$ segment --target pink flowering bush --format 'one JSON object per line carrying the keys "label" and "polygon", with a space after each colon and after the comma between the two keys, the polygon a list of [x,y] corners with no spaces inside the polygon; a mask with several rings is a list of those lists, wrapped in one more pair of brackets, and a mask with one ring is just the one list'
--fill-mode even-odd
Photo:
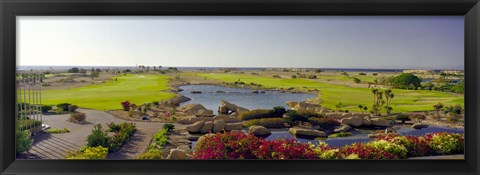
{"label": "pink flowering bush", "polygon": [[338,148],[333,148],[324,143],[317,145],[296,142],[292,139],[267,140],[240,132],[233,131],[208,135],[201,138],[197,143],[193,157],[195,159],[325,159],[329,160],[334,159],[402,159],[410,157],[463,153],[464,138],[463,134],[438,133],[428,134],[424,136],[401,136],[394,134],[386,134],[377,136],[374,141],[366,143],[356,143]]}
{"label": "pink flowering bush", "polygon": [[355,154],[361,159],[397,159],[401,158],[397,155],[388,152],[384,150],[375,148],[369,145],[361,143],[354,143],[354,144],[347,146],[342,147],[338,150],[343,157],[347,157],[348,155]]}
{"label": "pink flowering bush", "polygon": [[259,138],[252,135],[248,135],[241,132],[227,132],[223,133],[218,133],[212,136],[209,136],[203,139],[199,139],[195,147],[194,159],[257,159],[255,152],[259,148],[262,143],[262,139]]}

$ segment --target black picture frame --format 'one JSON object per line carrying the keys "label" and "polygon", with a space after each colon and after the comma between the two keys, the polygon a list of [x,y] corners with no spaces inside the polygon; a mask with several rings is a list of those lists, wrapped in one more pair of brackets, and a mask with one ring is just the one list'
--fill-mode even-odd
{"label": "black picture frame", "polygon": [[[479,174],[480,170],[479,153],[480,120],[478,120],[480,70],[479,65],[480,51],[480,5],[478,0],[274,0],[138,0],[0,0],[1,24],[0,35],[1,41],[0,80],[0,174],[210,174],[353,174]],[[141,160],[15,160],[15,115],[16,17],[21,15],[40,16],[66,16],[79,15],[98,16],[111,15],[116,16],[131,15],[135,16],[148,15],[465,15],[465,112],[465,129],[466,135],[465,160],[365,160],[319,161],[303,160],[299,161],[289,160],[262,161],[252,160],[161,160],[155,161]]]}

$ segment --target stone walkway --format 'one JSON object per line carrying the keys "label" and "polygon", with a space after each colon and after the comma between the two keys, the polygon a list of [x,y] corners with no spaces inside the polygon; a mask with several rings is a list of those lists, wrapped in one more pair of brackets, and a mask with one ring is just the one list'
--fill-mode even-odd
{"label": "stone walkway", "polygon": [[[104,129],[108,128],[105,124],[113,122],[115,123],[130,122],[115,117],[107,113],[102,111],[83,109],[78,109],[79,112],[86,113],[86,119],[87,123],[83,124],[78,124],[66,121],[71,114],[51,115],[43,115],[43,123],[48,125],[53,129],[61,129],[66,128],[70,131],[69,133],[55,134],[44,134],[36,136],[32,148],[29,152],[37,155],[43,159],[64,159],[67,151],[75,151],[87,144],[86,137],[90,135],[94,125],[98,124],[102,124]],[[163,123],[143,122],[134,122],[137,127],[137,131],[133,136],[131,141],[125,145],[121,150],[115,153],[107,155],[109,159],[132,159],[141,153],[145,152],[154,134],[163,127]]]}

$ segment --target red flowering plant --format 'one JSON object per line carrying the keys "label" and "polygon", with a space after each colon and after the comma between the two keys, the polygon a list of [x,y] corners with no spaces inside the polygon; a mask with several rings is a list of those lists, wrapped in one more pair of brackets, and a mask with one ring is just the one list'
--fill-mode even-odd
{"label": "red flowering plant", "polygon": [[195,148],[194,159],[313,159],[317,158],[317,155],[309,145],[295,142],[293,139],[283,140],[276,140],[270,141],[240,132],[236,132],[232,131],[232,132],[219,133],[199,140]]}
{"label": "red flowering plant", "polygon": [[195,148],[194,159],[329,159],[401,159],[411,157],[445,154],[463,153],[464,149],[464,138],[463,134],[440,133],[434,133],[423,136],[401,136],[394,134],[379,134],[374,141],[366,143],[356,143],[338,148],[333,148],[322,142],[317,145],[296,142],[292,139],[271,140],[267,140],[243,133],[233,131],[231,132],[219,133],[212,135],[207,135],[199,139]]}
{"label": "red flowering plant", "polygon": [[317,153],[309,146],[311,145],[296,142],[292,139],[287,139],[285,140],[276,140],[270,141],[266,140],[262,140],[262,144],[256,149],[259,150],[255,152],[258,159],[317,159],[318,157]]}
{"label": "red flowering plant", "polygon": [[261,144],[263,139],[250,135],[240,132],[233,132],[218,133],[214,135],[208,136],[203,139],[199,139],[195,148],[194,159],[255,159],[256,157],[255,153],[254,153]]}
{"label": "red flowering plant", "polygon": [[418,157],[422,156],[431,155],[431,151],[428,144],[428,140],[423,137],[411,136],[401,136],[397,134],[390,133],[388,134],[383,134],[376,137],[375,140],[385,140],[389,142],[404,146],[408,151],[407,156],[410,157]]}
{"label": "red flowering plant", "polygon": [[124,111],[129,111],[131,104],[129,101],[123,101],[125,102],[121,102],[122,107]]}
{"label": "red flowering plant", "polygon": [[343,156],[344,157],[348,157],[349,155],[356,154],[361,159],[399,159],[398,155],[393,154],[381,149],[376,149],[366,144],[360,143],[354,143],[354,144],[347,146],[341,147],[339,151]]}

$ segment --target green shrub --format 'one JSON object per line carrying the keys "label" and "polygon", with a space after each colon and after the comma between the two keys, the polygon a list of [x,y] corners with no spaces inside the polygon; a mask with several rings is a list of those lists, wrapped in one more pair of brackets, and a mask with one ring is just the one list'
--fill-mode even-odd
{"label": "green shrub", "polygon": [[297,112],[298,114],[308,118],[315,117],[319,118],[323,117],[322,115],[314,111],[304,110],[297,110]]}
{"label": "green shrub", "polygon": [[109,146],[109,151],[111,152],[115,152],[120,150],[124,144],[128,142],[131,138],[134,133],[135,133],[136,129],[136,127],[134,123],[128,123],[127,122],[119,124],[120,128],[121,129],[117,131],[114,136],[108,138]]}
{"label": "green shrub", "polygon": [[53,109],[53,107],[49,105],[43,105],[45,106],[41,106],[41,109],[42,113],[45,113]]}
{"label": "green shrub", "polygon": [[286,109],[282,106],[275,106],[271,112],[272,112],[272,115],[279,116],[281,116],[286,113]]}
{"label": "green shrub", "polygon": [[109,127],[108,131],[111,132],[119,132],[117,131],[121,130],[121,126],[120,124],[116,124],[112,122],[106,125]]}
{"label": "green shrub", "polygon": [[49,129],[45,132],[53,134],[60,133],[66,133],[71,132],[66,128],[62,129]]}
{"label": "green shrub", "polygon": [[69,106],[72,104],[66,103],[61,103],[56,105],[59,110],[64,111],[68,111],[69,110]]}
{"label": "green shrub", "polygon": [[285,123],[286,123],[285,119],[281,118],[263,118],[261,119],[255,119],[249,120],[244,123],[244,126],[249,127],[254,125],[258,125],[263,126],[267,128],[285,128]]}
{"label": "green shrub", "polygon": [[418,114],[414,114],[408,117],[415,122],[419,122],[418,123],[424,120],[426,120],[426,116],[424,115]]}
{"label": "green shrub", "polygon": [[148,151],[144,153],[139,155],[138,157],[137,155],[137,159],[144,159],[155,160],[162,159],[162,151],[158,149],[148,149],[150,150],[146,150]]}
{"label": "green shrub", "polygon": [[16,132],[16,142],[15,140],[16,148],[16,153],[18,154],[27,151],[31,148],[33,141],[33,140],[31,137],[31,132],[28,130],[21,130],[17,129]]}
{"label": "green shrub", "polygon": [[152,141],[150,145],[149,144],[149,149],[162,149],[162,147],[169,143],[167,136],[168,130],[167,128],[164,128],[155,133],[152,139]]}
{"label": "green shrub", "polygon": [[69,117],[68,121],[73,122],[84,122],[86,118],[86,114],[84,113],[83,113],[77,112],[79,113],[74,113],[70,114],[70,119]]}
{"label": "green shrub", "polygon": [[66,159],[106,159],[106,157],[109,151],[108,148],[102,147],[103,146],[98,146],[96,147],[86,147],[82,148],[78,151],[74,152],[67,152]]}
{"label": "green shrub", "polygon": [[18,120],[28,120],[31,118],[29,116],[25,115],[20,115],[19,113]]}
{"label": "green shrub", "polygon": [[406,158],[407,156],[408,150],[402,145],[397,144],[389,142],[385,140],[378,140],[376,141],[375,141],[367,143],[367,146],[369,146],[376,149],[380,149],[392,154],[396,155],[400,158]]}
{"label": "green shrub", "polygon": [[100,146],[107,148],[109,147],[109,141],[107,133],[103,131],[102,126],[101,124],[96,124],[98,125],[95,125],[92,131],[92,135],[91,133],[88,137],[87,135],[87,145],[91,147],[95,147]]}
{"label": "green shrub", "polygon": [[395,116],[395,120],[399,120],[403,123],[405,123],[405,121],[410,121],[411,120],[408,115],[401,113],[403,114],[399,114]]}
{"label": "green shrub", "polygon": [[26,130],[32,128],[36,126],[41,126],[42,122],[37,120],[29,119],[27,120],[17,120],[17,128],[21,130]]}
{"label": "green shrub", "polygon": [[292,123],[299,121],[305,122],[308,121],[308,117],[300,114],[300,113],[294,110],[288,110],[285,115],[286,116],[285,120],[290,124],[294,124]]}
{"label": "green shrub", "polygon": [[175,126],[174,125],[170,123],[167,123],[163,125],[163,129],[164,128],[168,129],[166,130],[169,131],[173,130]]}
{"label": "green shrub", "polygon": [[332,138],[345,137],[351,136],[353,134],[350,132],[341,132],[337,133],[334,134],[330,135],[329,134],[329,138]]}
{"label": "green shrub", "polygon": [[18,109],[21,110],[26,110],[30,108],[30,104],[29,103],[21,102],[19,103],[17,103]]}
{"label": "green shrub", "polygon": [[75,112],[78,108],[78,106],[76,105],[71,105],[68,107],[68,111],[71,112]]}
{"label": "green shrub", "polygon": [[464,149],[464,136],[461,134],[438,133],[437,133],[431,135],[431,140],[429,144],[431,148],[433,148],[437,153],[445,155],[448,154],[459,153],[463,153]]}
{"label": "green shrub", "polygon": [[244,120],[258,119],[263,118],[277,118],[282,116],[277,116],[272,114],[272,110],[262,109],[255,109],[257,110],[253,110],[245,112],[240,113],[238,117],[239,119]]}
{"label": "green shrub", "polygon": [[321,126],[319,127],[325,130],[333,130],[334,128],[335,127],[340,125],[340,121],[339,123],[338,121],[333,119],[319,118],[309,118],[308,122],[315,126]]}
{"label": "green shrub", "polygon": [[358,78],[354,77],[353,76],[353,81],[358,84],[359,83],[362,81]]}
{"label": "green shrub", "polygon": [[449,122],[454,123],[459,122],[461,118],[461,115],[459,114],[455,114],[451,112],[449,112],[446,117],[446,118]]}

